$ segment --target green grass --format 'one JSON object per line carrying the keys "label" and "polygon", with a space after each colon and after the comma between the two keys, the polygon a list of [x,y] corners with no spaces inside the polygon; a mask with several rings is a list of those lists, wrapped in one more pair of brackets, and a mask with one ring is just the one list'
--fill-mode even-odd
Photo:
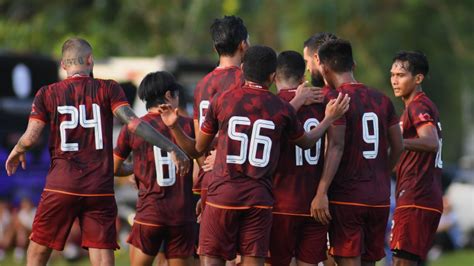
{"label": "green grass", "polygon": [[[455,252],[443,254],[438,260],[429,263],[428,266],[474,266],[474,250],[461,250]],[[80,260],[80,261],[72,263],[66,261],[59,256],[53,257],[48,265],[51,266],[89,266],[90,264],[89,260],[86,258]],[[117,266],[125,266],[130,264],[128,257],[128,252],[122,248],[122,249],[116,252],[115,251],[116,263]],[[0,266],[17,266],[24,265],[24,262],[14,262],[11,252],[9,252],[5,260],[0,262]]]}

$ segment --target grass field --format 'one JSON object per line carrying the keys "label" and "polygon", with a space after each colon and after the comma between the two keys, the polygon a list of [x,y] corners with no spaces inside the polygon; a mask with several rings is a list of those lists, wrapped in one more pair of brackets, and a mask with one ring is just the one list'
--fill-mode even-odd
{"label": "grass field", "polygon": [[[438,260],[430,262],[426,265],[433,266],[474,266],[474,250],[461,250],[452,253],[448,253],[441,256]],[[86,266],[90,265],[88,259],[83,259],[77,262],[71,263],[66,261],[59,256],[52,259],[48,265],[51,266]],[[125,266],[130,265],[127,252],[123,249],[116,253],[116,266]],[[24,265],[24,262],[15,262],[12,257],[11,253],[9,253],[4,261],[0,261],[0,266],[15,266]]]}

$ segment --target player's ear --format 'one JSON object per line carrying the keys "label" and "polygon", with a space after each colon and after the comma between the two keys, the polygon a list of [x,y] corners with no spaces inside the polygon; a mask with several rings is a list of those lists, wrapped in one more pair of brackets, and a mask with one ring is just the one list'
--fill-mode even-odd
{"label": "player's ear", "polygon": [[63,60],[61,60],[60,65],[61,63],[61,68],[64,70],[66,70],[66,66]]}
{"label": "player's ear", "polygon": [[424,75],[422,74],[418,74],[416,75],[415,76],[415,82],[418,86],[419,85],[423,82],[424,78]]}
{"label": "player's ear", "polygon": [[353,72],[356,68],[357,64],[355,60],[353,62],[352,70]]}
{"label": "player's ear", "polygon": [[166,90],[165,97],[166,102],[168,102],[168,103],[172,101],[173,99],[172,94],[171,96],[171,92],[169,89],[167,92]]}
{"label": "player's ear", "polygon": [[277,72],[274,72],[270,74],[269,79],[270,84],[271,84],[275,81],[276,73]]}
{"label": "player's ear", "polygon": [[92,65],[94,64],[93,55],[91,54],[89,54],[86,59],[88,65]]}

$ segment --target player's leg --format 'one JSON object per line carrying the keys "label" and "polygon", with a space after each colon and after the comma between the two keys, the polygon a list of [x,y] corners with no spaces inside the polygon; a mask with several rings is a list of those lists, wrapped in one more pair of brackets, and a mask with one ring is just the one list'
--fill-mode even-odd
{"label": "player's leg", "polygon": [[361,257],[362,261],[362,265],[367,266],[374,266],[376,262],[382,259],[385,255],[384,246],[386,237],[385,236],[390,210],[390,207],[381,207],[379,208],[367,208],[367,215],[365,221],[364,228],[364,251]]}
{"label": "player's leg", "polygon": [[334,258],[338,266],[361,266],[361,258],[360,256],[354,257],[341,257],[335,256]]}
{"label": "player's leg", "polygon": [[114,250],[119,248],[117,241],[116,225],[117,209],[114,197],[106,196],[108,197],[83,197],[81,203],[82,211],[79,216],[79,220],[82,233],[82,247],[89,248],[89,255],[92,265],[113,265],[114,259]]}
{"label": "player's leg", "polygon": [[265,258],[268,254],[270,237],[272,222],[272,214],[271,209],[255,208],[251,208],[245,211],[240,221],[239,243],[239,252],[242,256],[241,265],[264,265]]}
{"label": "player's leg", "polygon": [[339,266],[344,266],[361,265],[361,259],[363,235],[362,225],[364,224],[363,216],[365,209],[365,207],[338,204],[330,204],[330,210],[332,218],[329,230],[331,248],[330,249],[330,255],[332,255]]}
{"label": "player's leg", "polygon": [[46,265],[47,262],[51,254],[52,249],[59,250],[63,250],[69,233],[78,211],[78,206],[80,206],[79,197],[54,192],[44,191],[41,196],[41,199],[37,209],[33,223],[32,230],[30,237],[30,242],[27,253],[27,265]]}
{"label": "player's leg", "polygon": [[327,234],[329,229],[329,225],[323,225],[317,222],[311,217],[297,217],[302,221],[298,227],[298,239],[296,247],[296,257],[298,266],[303,266],[318,265],[318,263],[323,261],[327,259],[326,253],[327,249]]}
{"label": "player's leg", "polygon": [[201,257],[201,265],[225,265],[225,260],[232,260],[236,257],[237,243],[240,217],[244,211],[236,210],[223,209],[208,205],[203,210],[201,222],[199,238],[199,253]]}
{"label": "player's leg", "polygon": [[175,226],[169,227],[169,232],[168,237],[165,243],[165,253],[168,260],[168,266],[191,266],[193,262],[194,245],[196,237],[196,229],[194,223],[189,223],[179,226]]}
{"label": "player's leg", "polygon": [[297,237],[295,227],[296,227],[296,223],[295,219],[299,217],[286,215],[274,214],[273,217],[271,233],[270,240],[270,258],[266,260],[270,265],[275,266],[281,265],[284,266],[288,266],[290,263],[294,254],[295,249],[297,241]]}
{"label": "player's leg", "polygon": [[114,254],[112,249],[107,249],[89,248],[89,256],[91,264],[91,265],[96,266],[113,266],[114,264]]}
{"label": "player's leg", "polygon": [[48,261],[52,251],[52,249],[37,243],[32,240],[29,245],[28,247],[27,256],[27,266],[35,266],[46,265]]}

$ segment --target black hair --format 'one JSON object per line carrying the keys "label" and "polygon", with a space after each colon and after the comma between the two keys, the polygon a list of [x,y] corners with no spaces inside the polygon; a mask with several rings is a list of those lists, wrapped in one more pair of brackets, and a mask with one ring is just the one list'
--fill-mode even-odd
{"label": "black hair", "polygon": [[399,51],[395,56],[392,63],[396,62],[397,61],[406,62],[409,64],[407,65],[403,64],[407,71],[408,71],[414,76],[418,74],[422,74],[425,76],[428,74],[429,70],[429,64],[426,56],[420,51]]}
{"label": "black hair", "polygon": [[141,82],[138,89],[138,95],[140,99],[146,102],[146,109],[165,103],[165,92],[170,91],[172,97],[176,97],[181,87],[177,82],[175,78],[171,73],[164,71],[158,71],[147,74]]}
{"label": "black hair", "polygon": [[324,43],[331,40],[335,40],[339,38],[334,34],[326,32],[321,32],[316,34],[315,34],[308,39],[304,42],[304,47],[307,47],[310,51],[314,53],[314,52],[318,51],[319,47]]}
{"label": "black hair", "polygon": [[321,45],[318,51],[318,55],[320,60],[323,64],[327,66],[333,71],[339,73],[345,72],[352,71],[354,63],[352,52],[352,48],[350,42],[340,39],[335,40],[330,40],[326,42]]}
{"label": "black hair", "polygon": [[270,75],[276,71],[276,67],[277,57],[275,52],[272,48],[265,46],[256,45],[249,48],[246,52],[243,59],[243,72],[245,80],[246,80],[258,83],[263,83],[267,81]]}
{"label": "black hair", "polygon": [[240,43],[247,40],[248,34],[247,29],[244,24],[241,18],[234,16],[223,16],[225,18],[215,19],[210,28],[210,31],[212,36],[213,44],[217,52],[221,56],[231,56],[235,54]]}
{"label": "black hair", "polygon": [[278,55],[277,60],[277,65],[276,69],[277,75],[281,77],[285,80],[290,80],[295,81],[299,80],[304,76],[306,67],[305,62],[303,56],[299,53],[295,51],[283,51]]}

